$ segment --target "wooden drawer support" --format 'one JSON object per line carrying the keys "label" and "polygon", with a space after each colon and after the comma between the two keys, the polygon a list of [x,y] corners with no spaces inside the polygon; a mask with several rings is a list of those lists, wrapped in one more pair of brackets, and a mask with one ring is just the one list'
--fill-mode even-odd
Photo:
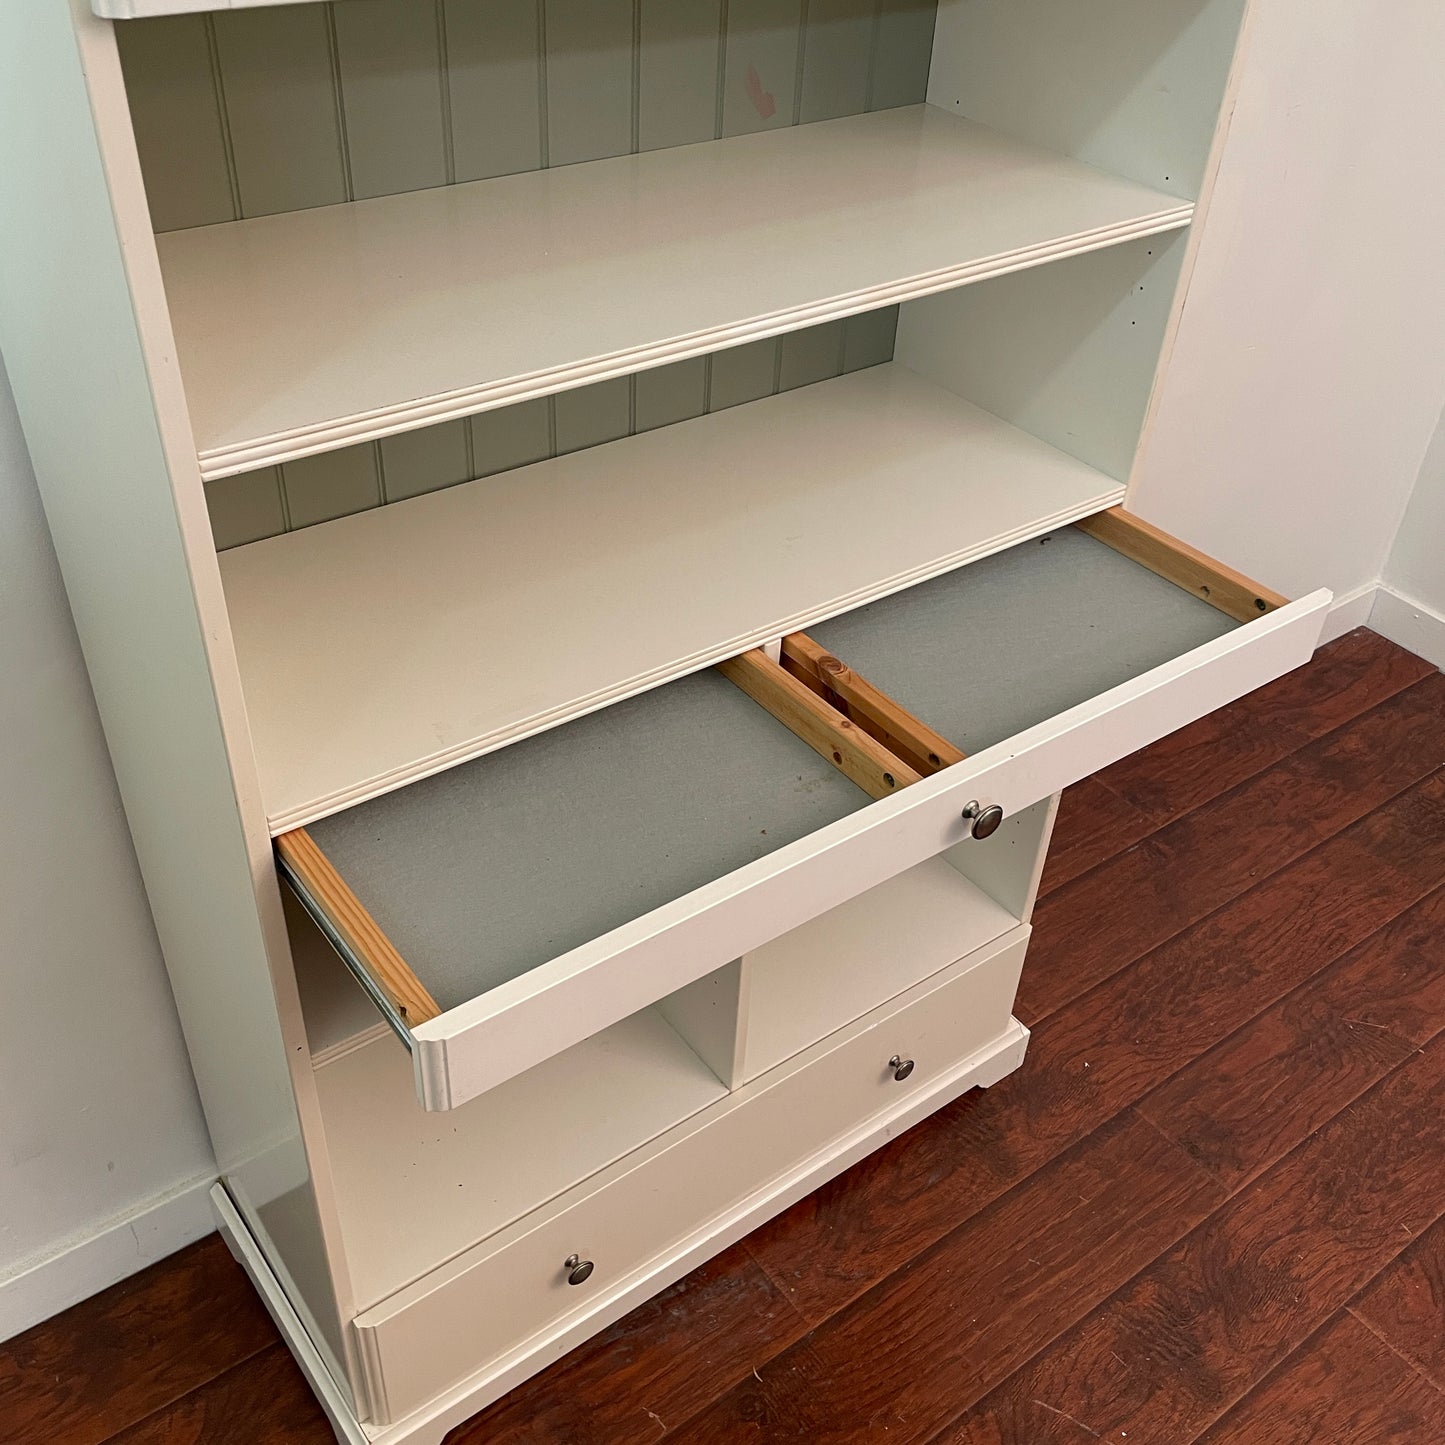
{"label": "wooden drawer support", "polygon": [[[781,647],[782,669],[915,774],[910,782],[965,760],[965,754],[807,635],[800,632],[784,637]],[[1288,599],[1261,586],[1178,539],[1117,506],[1073,524],[1076,528],[1238,621],[1247,623],[1288,604]],[[775,716],[792,726],[784,712],[770,706]],[[819,753],[829,754],[809,737]],[[738,680],[724,663],[721,670]]]}
{"label": "wooden drawer support", "polygon": [[410,1048],[409,1029],[442,1013],[432,996],[307,831],[303,828],[279,835],[274,841],[281,873],[319,924],[323,921],[340,955]]}
{"label": "wooden drawer support", "polygon": [[782,639],[783,666],[924,777],[964,759],[963,753],[896,702],[873,686],[804,633],[794,633]]}
{"label": "wooden drawer support", "polygon": [[1249,578],[1226,567],[1178,539],[1116,506],[1074,524],[1077,528],[1240,622],[1248,622],[1286,605],[1289,599],[1259,586]]}
{"label": "wooden drawer support", "polygon": [[826,702],[759,648],[718,664],[717,669],[874,799],[887,797],[920,778],[921,774]]}

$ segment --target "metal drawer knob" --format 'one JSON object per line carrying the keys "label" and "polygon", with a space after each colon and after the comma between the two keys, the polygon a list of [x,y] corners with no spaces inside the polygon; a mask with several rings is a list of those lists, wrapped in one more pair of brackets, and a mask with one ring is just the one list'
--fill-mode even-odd
{"label": "metal drawer knob", "polygon": [[901,1082],[909,1078],[915,1067],[915,1061],[911,1058],[907,1058],[896,1053],[888,1061],[894,1080]]}
{"label": "metal drawer knob", "polygon": [[593,1273],[595,1266],[593,1261],[583,1259],[576,1253],[568,1256],[563,1265],[568,1284],[574,1286],[580,1285],[586,1282]]}
{"label": "metal drawer knob", "polygon": [[994,834],[1004,819],[1003,809],[996,804],[983,807],[976,799],[966,805],[962,812],[962,818],[971,824],[970,830],[973,837],[979,840],[986,839]]}

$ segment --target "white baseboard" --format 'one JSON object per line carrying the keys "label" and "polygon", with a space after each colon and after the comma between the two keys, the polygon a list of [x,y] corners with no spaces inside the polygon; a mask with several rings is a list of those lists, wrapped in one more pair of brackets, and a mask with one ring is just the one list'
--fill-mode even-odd
{"label": "white baseboard", "polygon": [[1326,619],[1321,638],[1321,645],[1331,641],[1358,627],[1368,625],[1379,583],[1369,582],[1337,597]]}
{"label": "white baseboard", "polygon": [[215,1225],[208,1196],[215,1174],[196,1177],[85,1234],[65,1242],[42,1257],[25,1263],[0,1279],[0,1341],[6,1340],[87,1298],[212,1231]]}
{"label": "white baseboard", "polygon": [[1376,590],[1369,618],[1370,627],[1383,636],[1438,667],[1445,668],[1445,615],[1381,582]]}

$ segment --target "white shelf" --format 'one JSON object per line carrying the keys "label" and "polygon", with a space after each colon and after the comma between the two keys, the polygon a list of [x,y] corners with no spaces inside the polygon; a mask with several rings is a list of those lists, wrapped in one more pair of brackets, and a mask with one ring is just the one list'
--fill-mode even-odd
{"label": "white shelf", "polygon": [[927,106],[913,106],[743,137],[161,235],[158,243],[202,473],[212,479],[661,364],[1189,224],[1191,204]]}
{"label": "white shelf", "polygon": [[94,14],[102,19],[123,20],[140,19],[161,16],[244,9],[275,5],[296,3],[296,0],[91,0],[91,8]]}
{"label": "white shelf", "polygon": [[724,1096],[728,1091],[655,1009],[649,1009],[616,1024],[453,1112],[426,1113],[417,1106],[409,1057],[390,1036],[378,1038],[317,1068],[316,1076],[342,1228],[358,1309],[379,1301]]}
{"label": "white shelf", "polygon": [[221,566],[267,812],[274,832],[293,828],[1000,549],[1119,502],[1125,489],[1114,480],[892,363],[600,447],[228,551]]}

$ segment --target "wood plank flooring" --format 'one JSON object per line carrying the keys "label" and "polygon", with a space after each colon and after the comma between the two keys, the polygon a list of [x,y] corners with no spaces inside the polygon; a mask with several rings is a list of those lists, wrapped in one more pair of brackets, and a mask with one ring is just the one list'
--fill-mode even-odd
{"label": "wood plank flooring", "polygon": [[[1311,665],[1080,785],[1065,796],[1017,1010],[1035,1032],[1024,1068],[994,1089],[966,1096],[800,1203],[454,1433],[454,1445],[854,1441],[948,1445],[1193,1445],[1439,1445],[1445,1428],[1445,676],[1365,630],[1326,647]],[[55,1445],[324,1445],[333,1437],[240,1272],[213,1236],[0,1348],[0,1440]]]}

